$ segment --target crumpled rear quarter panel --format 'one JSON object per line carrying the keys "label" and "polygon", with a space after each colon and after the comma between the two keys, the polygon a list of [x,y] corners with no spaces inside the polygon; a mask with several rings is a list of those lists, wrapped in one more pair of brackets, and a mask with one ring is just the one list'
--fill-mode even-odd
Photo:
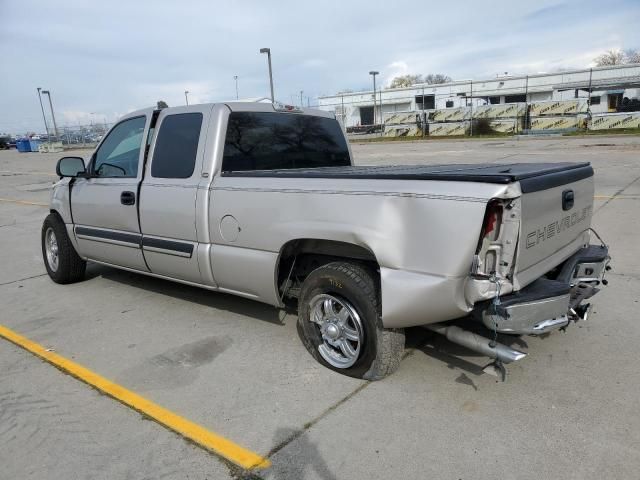
{"label": "crumpled rear quarter panel", "polygon": [[[291,240],[304,238],[343,241],[365,247],[374,254],[381,268],[382,314],[385,327],[400,327],[430,323],[458,317],[471,309],[464,299],[464,285],[476,247],[486,205],[490,198],[504,195],[509,186],[466,182],[381,180],[246,178],[222,176],[214,180],[210,212],[210,234],[214,244],[213,263],[216,280],[222,288],[233,273],[215,267],[227,263],[216,260],[216,255],[226,255],[217,245],[263,251],[265,256],[280,252],[283,245]],[[225,215],[233,215],[241,228],[236,240],[228,241],[221,237],[220,222]],[[273,304],[279,304],[275,282],[276,261],[260,262],[259,268],[271,268],[272,272],[256,272],[254,278],[264,278],[266,273],[274,278],[273,298],[260,298]],[[264,291],[251,283],[256,280],[248,277],[247,290]],[[234,255],[237,268],[243,268],[241,255]]]}

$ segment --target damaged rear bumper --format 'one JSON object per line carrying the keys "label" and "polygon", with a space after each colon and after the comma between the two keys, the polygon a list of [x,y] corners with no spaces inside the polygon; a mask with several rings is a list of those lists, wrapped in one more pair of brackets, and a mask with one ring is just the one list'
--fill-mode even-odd
{"label": "damaged rear bumper", "polygon": [[607,246],[590,245],[580,250],[561,265],[553,276],[540,278],[520,291],[501,296],[497,301],[486,301],[476,304],[473,311],[474,316],[479,317],[487,328],[500,333],[538,335],[566,326],[570,321],[585,319],[589,306],[583,302],[597,293],[601,284],[606,284],[605,276],[610,258]]}

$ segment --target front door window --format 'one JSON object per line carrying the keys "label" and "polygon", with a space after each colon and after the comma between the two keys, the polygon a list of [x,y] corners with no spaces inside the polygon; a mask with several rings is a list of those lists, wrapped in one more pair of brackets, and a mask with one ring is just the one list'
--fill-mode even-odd
{"label": "front door window", "polygon": [[93,175],[100,177],[126,177],[133,178],[137,177],[139,157],[142,144],[144,128],[146,123],[146,117],[142,116],[125,120],[114,127],[100,146],[96,153],[93,168]]}

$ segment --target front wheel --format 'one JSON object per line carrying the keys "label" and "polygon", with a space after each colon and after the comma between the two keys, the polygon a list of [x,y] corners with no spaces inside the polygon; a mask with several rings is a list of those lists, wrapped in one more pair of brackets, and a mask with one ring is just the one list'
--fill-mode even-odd
{"label": "front wheel", "polygon": [[54,212],[48,215],[43,223],[41,236],[43,260],[48,274],[54,282],[62,284],[74,283],[83,279],[86,267],[86,262],[79,257],[68,236],[64,222]]}
{"label": "front wheel", "polygon": [[382,325],[379,298],[372,273],[365,267],[354,263],[342,262],[333,262],[315,269],[305,280],[300,294],[299,305],[298,329],[305,346],[314,358],[326,367],[349,376],[371,380],[379,380],[392,373],[398,368],[404,348],[404,333],[402,329],[385,329]]}

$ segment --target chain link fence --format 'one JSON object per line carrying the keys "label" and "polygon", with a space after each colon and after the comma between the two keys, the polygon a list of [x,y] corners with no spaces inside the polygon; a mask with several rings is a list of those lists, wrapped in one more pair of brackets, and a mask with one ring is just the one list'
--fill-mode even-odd
{"label": "chain link fence", "polygon": [[419,85],[403,88],[361,92],[348,92],[320,99],[320,109],[334,111],[350,136],[381,136],[394,137],[508,135],[547,132],[547,133],[618,128],[635,129],[640,128],[640,66],[627,67],[625,75],[616,71],[617,77],[603,77],[604,72],[589,71],[571,72],[531,77],[501,77],[484,81],[468,81],[439,85]]}
{"label": "chain link fence", "polygon": [[[82,147],[93,147],[101,140],[108,131],[112,125],[107,123],[94,123],[87,125],[66,125],[59,128],[57,141],[61,142],[63,146],[67,148]],[[55,139],[54,135],[51,140]]]}

